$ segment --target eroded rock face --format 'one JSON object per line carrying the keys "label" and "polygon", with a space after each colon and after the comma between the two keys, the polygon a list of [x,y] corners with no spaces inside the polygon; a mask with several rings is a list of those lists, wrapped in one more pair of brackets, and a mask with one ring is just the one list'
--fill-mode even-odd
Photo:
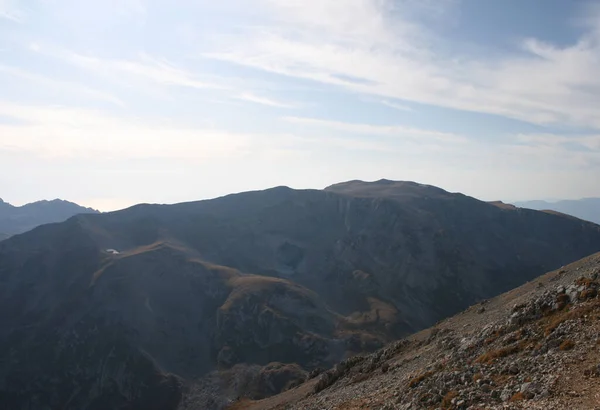
{"label": "eroded rock face", "polygon": [[[79,216],[61,224],[43,227],[0,243],[0,362],[0,392],[14,408],[132,408],[173,408],[197,380],[247,364],[241,373],[265,381],[260,394],[269,394],[284,385],[278,374],[296,374],[284,366],[296,363],[306,371],[331,365],[352,354],[379,348],[387,341],[420,329],[473,303],[600,248],[600,227],[570,218],[516,209],[506,210],[460,195],[417,184],[385,181],[372,185],[337,186],[325,191],[296,191],[285,188],[236,195],[209,201],[168,206],[140,206],[109,214]],[[241,390],[209,387],[207,391],[225,392],[233,399]],[[214,393],[210,393],[215,407],[228,401]],[[257,370],[274,362],[283,363],[282,368]]]}

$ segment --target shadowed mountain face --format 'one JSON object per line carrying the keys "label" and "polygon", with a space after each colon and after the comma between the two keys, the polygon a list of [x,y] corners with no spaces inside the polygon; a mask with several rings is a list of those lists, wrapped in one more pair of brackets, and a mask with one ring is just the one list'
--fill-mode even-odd
{"label": "shadowed mountain face", "polygon": [[516,206],[538,210],[550,210],[574,216],[581,219],[591,221],[600,225],[600,198],[584,198],[586,199],[574,200],[564,200],[555,202],[537,201],[528,201],[515,203]]}
{"label": "shadowed mountain face", "polygon": [[17,207],[5,202],[0,199],[0,241],[13,235],[25,232],[43,224],[61,222],[77,214],[84,213],[96,213],[98,212],[90,208],[86,208],[70,202],[61,200],[45,201],[40,201]]}
{"label": "shadowed mountain face", "polygon": [[[79,215],[59,224],[43,226],[0,243],[0,363],[0,394],[11,409],[33,408],[96,409],[176,409],[189,384],[215,370],[225,370],[242,363],[264,366],[274,362],[295,363],[306,369],[329,365],[352,353],[375,349],[390,340],[428,326],[480,300],[513,288],[544,272],[600,250],[600,226],[574,219],[525,209],[503,209],[469,197],[416,183],[384,181],[370,183],[356,181],[332,186],[323,191],[280,188],[228,196],[214,200],[174,205],[139,205],[116,213]],[[280,374],[298,375],[295,368],[270,364],[260,376],[277,378],[277,386],[285,386]]]}

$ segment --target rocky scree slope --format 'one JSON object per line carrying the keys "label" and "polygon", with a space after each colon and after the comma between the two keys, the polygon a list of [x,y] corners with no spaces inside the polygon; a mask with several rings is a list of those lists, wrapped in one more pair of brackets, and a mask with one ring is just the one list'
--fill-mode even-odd
{"label": "rocky scree slope", "polygon": [[469,197],[416,183],[384,181],[370,183],[355,181],[326,189],[298,191],[283,187],[228,196],[214,200],[172,205],[140,205],[115,213],[79,215],[59,224],[45,225],[0,242],[0,395],[9,409],[123,409],[221,408],[241,395],[255,400],[288,388],[319,367],[326,367],[357,353],[374,350],[395,339],[424,328],[472,304],[516,286],[544,272],[600,250],[600,227],[580,220],[528,210],[505,210]]}
{"label": "rocky scree slope", "polygon": [[467,310],[426,330],[392,344],[372,354],[353,357],[320,374],[315,373],[302,385],[279,395],[260,401],[241,400],[231,406],[231,410],[318,409],[459,409],[464,410],[487,409],[599,409],[600,403],[600,253],[543,276],[511,292],[473,306]]}

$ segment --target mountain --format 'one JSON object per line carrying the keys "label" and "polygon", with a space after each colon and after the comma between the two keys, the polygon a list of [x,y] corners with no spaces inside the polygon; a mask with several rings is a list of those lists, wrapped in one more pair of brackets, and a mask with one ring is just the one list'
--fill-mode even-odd
{"label": "mountain", "polygon": [[303,380],[307,373],[355,354],[374,350],[391,341],[427,327],[464,308],[522,284],[547,271],[600,250],[600,226],[566,216],[516,208],[504,209],[466,196],[415,183],[382,180],[370,183],[356,181],[335,185],[323,190],[294,190],[284,187],[232,195],[212,200],[170,205],[139,205],[114,213],[77,215],[60,224],[47,224],[0,242],[0,364],[0,395],[8,408],[122,409],[164,409],[221,408],[239,395],[255,399],[274,394]]}
{"label": "mountain", "polygon": [[550,210],[574,216],[581,219],[591,221],[600,225],[600,198],[584,198],[586,199],[574,200],[565,200],[554,202],[547,202],[538,200],[534,201],[516,202],[515,205],[519,207],[540,210]]}
{"label": "mountain", "polygon": [[13,235],[25,232],[43,224],[61,222],[77,214],[84,213],[97,213],[98,211],[80,206],[74,203],[57,199],[50,201],[40,201],[28,204],[18,207],[5,202],[0,198],[0,241]]}
{"label": "mountain", "polygon": [[231,405],[230,410],[393,409],[496,409],[593,410],[598,408],[598,394],[600,383],[600,352],[598,348],[600,327],[600,280],[600,254],[595,254],[578,262],[549,273],[512,291],[476,305],[428,329],[389,345],[373,354],[351,357],[319,375],[315,373],[304,383],[279,395],[258,401],[243,399]]}

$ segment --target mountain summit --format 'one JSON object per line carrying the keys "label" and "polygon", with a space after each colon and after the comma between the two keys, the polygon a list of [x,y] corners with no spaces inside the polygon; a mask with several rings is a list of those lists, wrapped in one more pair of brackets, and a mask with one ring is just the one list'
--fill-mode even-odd
{"label": "mountain summit", "polygon": [[11,408],[134,409],[221,408],[239,395],[258,399],[290,386],[318,367],[329,366],[350,355],[379,348],[386,343],[429,326],[473,304],[520,285],[545,272],[600,250],[600,226],[573,218],[523,209],[503,209],[467,196],[416,183],[385,181],[370,183],[354,181],[319,190],[295,190],[283,187],[237,194],[211,200],[169,205],[141,205],[108,214],[80,214],[60,224],[45,225],[0,243],[0,310],[3,315],[0,339],[0,394]]}

